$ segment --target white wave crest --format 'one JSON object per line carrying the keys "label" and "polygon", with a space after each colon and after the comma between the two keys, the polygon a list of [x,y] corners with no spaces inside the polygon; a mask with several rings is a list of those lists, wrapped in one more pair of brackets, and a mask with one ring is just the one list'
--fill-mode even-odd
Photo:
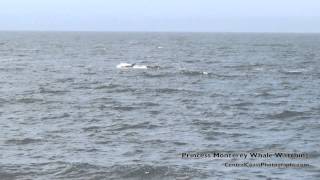
{"label": "white wave crest", "polygon": [[125,63],[121,63],[116,66],[118,69],[126,69],[130,68],[135,69],[146,69],[149,67],[145,65],[140,65]]}

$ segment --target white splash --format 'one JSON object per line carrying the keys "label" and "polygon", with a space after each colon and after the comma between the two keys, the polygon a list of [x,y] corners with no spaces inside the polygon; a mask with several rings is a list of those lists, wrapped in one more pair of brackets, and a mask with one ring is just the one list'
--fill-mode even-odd
{"label": "white splash", "polygon": [[132,67],[132,64],[126,63],[121,63],[116,66],[118,69],[124,69]]}
{"label": "white splash", "polygon": [[143,65],[135,65],[131,67],[134,69],[147,69],[147,66]]}
{"label": "white splash", "polygon": [[145,65],[140,65],[125,63],[121,63],[116,66],[118,69],[130,69],[128,68],[137,69],[146,69],[149,67]]}

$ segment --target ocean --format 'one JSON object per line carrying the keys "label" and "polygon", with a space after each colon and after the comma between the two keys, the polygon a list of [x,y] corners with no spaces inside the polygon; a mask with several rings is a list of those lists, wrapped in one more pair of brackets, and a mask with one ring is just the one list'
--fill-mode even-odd
{"label": "ocean", "polygon": [[[137,180],[160,179],[176,180],[200,179],[320,179],[320,34],[208,33],[163,33],[121,32],[0,32],[0,180],[80,179],[128,179]],[[280,166],[274,167],[266,166],[248,167],[243,163],[285,163],[308,164],[302,167]],[[305,157],[287,158],[267,157],[273,153],[305,154]],[[121,63],[135,64],[148,67],[143,69],[127,68],[116,68]],[[246,157],[239,154],[262,153],[261,157]]]}

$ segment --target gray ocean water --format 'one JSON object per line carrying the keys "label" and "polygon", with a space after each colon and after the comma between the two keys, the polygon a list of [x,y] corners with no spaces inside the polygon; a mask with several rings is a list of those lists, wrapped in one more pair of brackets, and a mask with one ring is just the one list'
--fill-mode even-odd
{"label": "gray ocean water", "polygon": [[[279,34],[185,33],[118,33],[60,32],[0,32],[0,180],[23,179],[85,179],[181,179],[320,179],[320,54],[320,34]],[[181,152],[219,152],[285,152],[308,153],[312,158],[301,160],[282,160],[286,162],[301,162],[311,164],[308,168],[226,167],[222,164],[233,160],[225,159],[182,159]],[[116,66],[121,62],[155,66],[160,66],[154,69],[117,69]]]}

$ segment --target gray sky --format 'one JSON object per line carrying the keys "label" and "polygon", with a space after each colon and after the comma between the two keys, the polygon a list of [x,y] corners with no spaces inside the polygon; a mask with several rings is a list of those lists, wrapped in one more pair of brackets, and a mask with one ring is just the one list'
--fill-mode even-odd
{"label": "gray sky", "polygon": [[50,30],[73,31],[186,31],[231,32],[320,32],[320,0],[0,0],[0,30]]}

